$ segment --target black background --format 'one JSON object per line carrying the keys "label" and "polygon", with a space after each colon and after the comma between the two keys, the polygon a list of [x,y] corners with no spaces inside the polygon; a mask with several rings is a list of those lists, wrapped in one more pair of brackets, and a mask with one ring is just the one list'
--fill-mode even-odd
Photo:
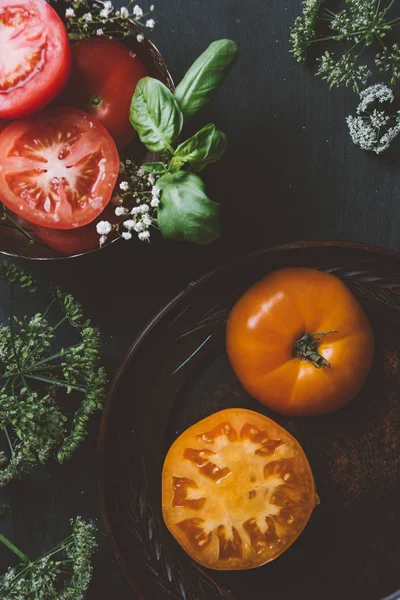
{"label": "black background", "polygon": [[[202,248],[170,244],[154,239],[150,245],[134,242],[121,242],[97,254],[76,260],[30,265],[41,276],[60,282],[78,297],[103,333],[110,377],[132,341],[154,312],[183,287],[216,264],[252,249],[295,240],[353,240],[400,249],[399,173],[397,153],[394,149],[379,157],[362,151],[351,143],[344,117],[355,112],[358,97],[349,90],[330,90],[326,83],[313,76],[312,69],[296,63],[289,53],[289,29],[300,9],[300,0],[159,0],[154,13],[157,23],[152,39],[160,49],[175,81],[179,81],[184,72],[212,40],[225,37],[233,38],[240,45],[240,59],[218,95],[201,116],[198,125],[213,121],[229,135],[230,147],[222,162],[209,168],[206,177],[209,195],[221,202],[223,209],[223,231],[221,239],[210,247]],[[96,520],[100,529],[100,544],[93,583],[88,594],[89,600],[133,598],[114,560],[106,538],[101,529],[95,483],[96,440],[100,417],[92,421],[88,441],[66,465],[38,469],[26,481],[13,483],[0,493],[0,500],[11,505],[11,516],[1,523],[1,531],[33,558],[59,541],[67,532],[68,518],[78,514]],[[14,559],[8,551],[0,549],[0,568],[5,569]]]}

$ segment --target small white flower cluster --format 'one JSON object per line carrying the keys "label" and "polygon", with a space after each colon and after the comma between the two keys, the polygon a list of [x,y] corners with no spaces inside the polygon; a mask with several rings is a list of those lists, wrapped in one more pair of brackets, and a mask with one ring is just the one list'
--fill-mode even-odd
{"label": "small white flower cluster", "polygon": [[145,173],[142,169],[138,169],[133,165],[131,160],[127,159],[120,167],[120,173],[124,174],[125,179],[119,183],[119,193],[114,196],[113,201],[117,205],[115,209],[115,215],[121,219],[117,224],[113,225],[108,221],[100,221],[96,227],[101,247],[107,242],[109,234],[114,233],[126,240],[130,240],[135,233],[140,241],[150,241],[150,228],[156,222],[157,214],[157,209],[160,203],[160,195],[161,191],[156,184],[156,177],[152,174]]}
{"label": "small white flower cluster", "polygon": [[[88,0],[77,0],[73,7],[68,7],[65,12],[68,31],[74,33],[77,37],[82,39],[91,35],[114,37],[125,37],[137,33],[132,29],[131,20],[151,30],[155,28],[155,19],[149,18],[144,21],[144,18],[154,11],[154,5],[150,5],[150,9],[146,14],[138,4],[133,5],[128,1],[128,6],[124,6],[120,9],[116,9],[110,0],[97,0],[96,4]],[[143,42],[145,38],[143,34],[140,33],[135,35],[138,42]],[[103,27],[112,24],[112,31]]]}
{"label": "small white flower cluster", "polygon": [[386,85],[381,83],[379,84],[371,85],[359,94],[361,101],[357,108],[357,114],[360,114],[364,112],[368,109],[370,105],[376,102],[383,103],[388,102],[392,103],[394,100],[394,96],[393,91]]}
{"label": "small white flower cluster", "polygon": [[[360,102],[357,108],[357,116],[348,116],[346,120],[353,143],[364,149],[380,154],[388,148],[393,140],[400,132],[400,111],[393,115],[387,113],[383,110],[379,110],[375,107],[370,111],[371,106],[377,103],[381,104],[387,102],[392,103],[394,100],[394,95],[391,89],[383,84],[374,84],[360,93]],[[392,127],[389,123],[393,123]]]}

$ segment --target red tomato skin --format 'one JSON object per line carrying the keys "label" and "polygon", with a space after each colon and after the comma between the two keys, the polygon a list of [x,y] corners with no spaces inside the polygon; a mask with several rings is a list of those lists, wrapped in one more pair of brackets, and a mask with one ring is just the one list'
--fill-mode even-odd
{"label": "red tomato skin", "polygon": [[113,224],[118,223],[118,218],[115,214],[115,206],[110,202],[104,211],[90,224],[73,230],[59,230],[42,227],[35,225],[30,225],[30,227],[37,237],[48,246],[65,255],[74,255],[84,253],[99,247],[99,243],[100,237],[96,230],[96,226],[99,221],[105,220]]}
{"label": "red tomato skin", "polygon": [[[51,69],[46,66],[33,76],[31,81],[7,93],[8,99],[2,100],[0,92],[0,119],[16,119],[37,112],[51,102],[61,91],[67,82],[71,67],[71,51],[66,27],[54,9],[50,6],[46,0],[14,0],[15,6],[26,8],[39,14],[40,21],[49,26],[49,41],[50,47],[46,47],[52,62]],[[0,11],[14,5],[12,0],[0,0]],[[6,49],[11,52],[12,48]]]}
{"label": "red tomato skin", "polygon": [[[135,53],[119,42],[105,38],[94,38],[89,40],[80,41],[72,45],[72,68],[70,78],[60,100],[63,104],[81,109],[95,117],[109,132],[115,141],[119,150],[125,147],[138,135],[129,122],[130,104],[138,81],[149,74]],[[94,97],[101,99],[101,105],[95,106]]]}
{"label": "red tomato skin", "polygon": [[0,120],[0,133],[8,126],[9,122],[4,120]]}
{"label": "red tomato skin", "polygon": [[[59,230],[74,230],[89,224],[96,219],[109,203],[118,177],[120,160],[118,152],[114,141],[105,128],[91,116],[79,110],[66,107],[58,107],[52,106],[38,114],[23,120],[14,121],[6,127],[0,135],[0,163],[3,167],[0,171],[0,199],[7,208],[28,222],[42,227]],[[87,137],[86,141],[83,136],[82,142],[87,149],[87,155],[101,147],[106,155],[106,162],[108,166],[108,176],[96,188],[96,195],[102,200],[101,205],[92,207],[90,211],[77,216],[73,216],[70,221],[56,220],[44,214],[43,210],[38,212],[35,207],[33,215],[29,213],[30,209],[26,203],[21,206],[20,198],[12,192],[6,182],[8,171],[9,150],[26,132],[31,126],[40,128],[43,124],[59,127],[58,131],[65,125],[63,133],[68,133],[70,127],[78,124]],[[20,161],[24,159],[23,150],[18,157]]]}

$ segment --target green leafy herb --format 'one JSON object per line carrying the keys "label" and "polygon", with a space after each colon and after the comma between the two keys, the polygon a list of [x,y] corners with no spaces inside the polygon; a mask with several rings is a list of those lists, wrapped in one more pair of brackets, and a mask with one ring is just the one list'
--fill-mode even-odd
{"label": "green leafy herb", "polygon": [[162,191],[162,200],[158,212],[158,225],[164,238],[169,239],[191,241],[200,244],[206,244],[215,240],[219,235],[219,205],[208,198],[205,192],[205,186],[201,179],[195,174],[183,171],[179,171],[172,174],[166,174],[158,180],[158,185]]}
{"label": "green leafy herb", "polygon": [[[13,314],[13,299],[14,285],[18,284],[32,292],[38,288],[30,274],[15,265],[4,264],[1,269],[0,276],[11,283],[9,323],[0,327],[0,428],[8,444],[9,453],[0,452],[0,486],[8,483],[11,479],[20,477],[27,472],[38,462],[44,463],[55,454],[60,463],[67,459],[85,438],[87,421],[95,410],[102,408],[105,395],[106,373],[100,365],[100,345],[99,332],[84,315],[80,304],[70,295],[57,288],[53,290],[51,302],[45,311],[21,318]],[[76,336],[76,343],[67,347],[61,346],[57,337],[58,328],[64,323],[72,326]],[[63,396],[74,396],[76,402],[81,397],[74,415],[64,413],[59,402]],[[51,321],[50,316],[58,318],[54,325]]]}
{"label": "green leafy herb", "polygon": [[141,169],[146,172],[154,174],[162,174],[166,172],[166,165],[160,162],[153,162],[151,163],[146,163],[142,164]]}
{"label": "green leafy herb", "polygon": [[[149,150],[161,154],[161,161],[143,164],[142,170],[150,174],[153,186],[150,203],[151,208],[157,208],[157,224],[164,239],[183,240],[204,244],[214,241],[219,235],[219,205],[207,198],[203,181],[194,173],[202,171],[207,165],[219,161],[227,147],[227,139],[225,134],[217,129],[214,124],[208,124],[188,139],[177,145],[184,119],[194,116],[211,98],[225,78],[237,55],[237,45],[229,40],[220,40],[212,43],[191,67],[173,95],[161,82],[148,77],[140,81],[132,99],[130,117],[132,126],[136,129],[141,140]],[[151,222],[150,209],[146,210],[142,225],[130,217],[140,210],[126,210],[126,219],[122,224],[129,230],[121,235],[130,240],[132,230],[138,231],[139,239],[149,239],[149,234],[143,230]],[[123,182],[124,187],[130,188],[128,182]]]}
{"label": "green leafy herb", "polygon": [[193,136],[178,146],[174,154],[174,156],[170,164],[170,171],[173,172],[179,169],[184,163],[190,163],[192,170],[201,171],[209,164],[216,162],[221,159],[228,145],[226,135],[216,129],[214,124],[207,125]]}
{"label": "green leafy herb", "polygon": [[0,534],[0,541],[15,554],[22,561],[15,567],[10,567],[4,575],[0,577],[0,596],[2,600],[80,600],[88,588],[92,577],[92,558],[97,545],[95,537],[95,529],[92,524],[84,522],[80,516],[71,521],[72,533],[67,538],[36,560],[31,560],[11,542],[4,536]]}
{"label": "green leafy herb", "polygon": [[[390,11],[395,3],[394,0],[346,0],[346,7],[338,12],[334,12],[323,5],[323,0],[304,0],[302,14],[296,20],[290,35],[292,46],[292,53],[299,62],[305,60],[308,49],[315,44],[332,40],[346,43],[347,47],[340,56],[326,49],[318,60],[319,67],[316,74],[328,82],[331,87],[350,87],[357,92],[365,86],[371,72],[367,65],[360,62],[361,57],[366,49],[374,44],[381,49],[375,58],[375,64],[380,72],[389,73],[391,83],[395,84],[400,75],[400,53],[398,45],[390,43],[386,39],[387,33],[400,24],[400,17],[394,17],[390,15]],[[329,25],[329,32],[323,33],[323,26]],[[316,33],[320,29],[322,33]]]}
{"label": "green leafy herb", "polygon": [[172,143],[180,134],[183,124],[183,117],[176,100],[170,90],[161,82],[156,79],[149,77],[145,77],[139,81],[134,94],[134,100],[131,105],[130,114],[130,120],[132,125],[136,130],[141,140],[151,152],[160,152],[168,150],[173,154]]}
{"label": "green leafy herb", "polygon": [[182,112],[186,118],[191,118],[197,114],[212,98],[219,87],[223,82],[237,57],[238,51],[237,44],[231,40],[225,39],[213,41],[207,49],[193,64],[177,87],[175,92],[175,96]]}

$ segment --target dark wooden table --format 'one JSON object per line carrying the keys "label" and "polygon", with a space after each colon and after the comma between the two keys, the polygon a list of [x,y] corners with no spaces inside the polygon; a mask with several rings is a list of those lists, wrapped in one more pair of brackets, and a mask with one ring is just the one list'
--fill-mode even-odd
{"label": "dark wooden table", "polygon": [[[102,331],[110,377],[132,341],[154,312],[185,285],[218,263],[241,253],[264,246],[296,240],[352,240],[381,245],[400,250],[400,181],[396,149],[379,157],[362,151],[353,145],[347,131],[345,116],[354,112],[358,99],[351,91],[331,90],[305,66],[297,64],[289,54],[288,31],[299,11],[300,1],[266,0],[161,0],[156,6],[155,16],[158,22],[152,37],[162,53],[176,82],[203,49],[214,39],[228,37],[236,40],[240,47],[240,59],[222,90],[201,117],[201,123],[214,122],[229,135],[230,147],[223,162],[209,168],[206,177],[210,196],[220,201],[223,208],[223,231],[221,239],[210,247],[202,248],[169,244],[156,239],[149,245],[122,242],[96,255],[78,260],[33,265],[35,272],[60,282],[79,298]],[[67,464],[38,469],[26,480],[12,484],[0,492],[0,501],[11,504],[11,517],[1,523],[1,531],[33,557],[59,541],[66,534],[69,517],[79,514],[97,521],[100,531],[100,544],[93,583],[88,594],[88,600],[116,599],[123,600],[133,598],[114,560],[101,525],[96,494],[96,439],[100,416],[91,422],[89,439]],[[14,559],[7,550],[0,549],[0,566],[3,570]]]}

